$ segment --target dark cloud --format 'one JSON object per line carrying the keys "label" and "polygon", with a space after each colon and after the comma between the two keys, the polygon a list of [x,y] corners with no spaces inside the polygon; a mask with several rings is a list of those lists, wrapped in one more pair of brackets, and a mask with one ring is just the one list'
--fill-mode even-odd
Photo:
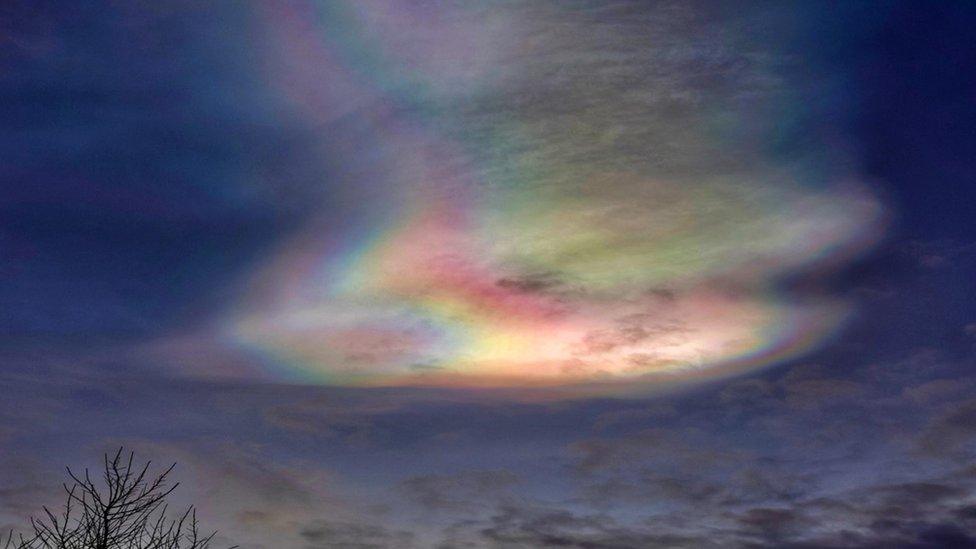
{"label": "dark cloud", "polygon": [[396,547],[408,548],[415,547],[412,534],[408,532],[390,530],[378,525],[349,522],[319,520],[304,526],[300,531],[300,535],[305,541],[304,548],[309,549],[388,549]]}
{"label": "dark cloud", "polygon": [[651,529],[630,528],[619,525],[608,515],[578,515],[568,511],[541,508],[505,507],[492,516],[488,525],[479,532],[494,548],[562,547],[584,549],[628,549],[642,547],[708,547],[714,545],[701,538],[689,538],[654,534]]}
{"label": "dark cloud", "polygon": [[799,532],[804,531],[811,527],[814,523],[793,509],[775,508],[752,508],[736,518],[738,522],[742,527],[741,535],[746,538],[757,539],[764,543],[781,543],[785,540],[795,536]]}
{"label": "dark cloud", "polygon": [[500,470],[496,471],[470,471],[449,475],[427,475],[408,478],[400,484],[400,489],[407,498],[432,511],[470,512],[497,499],[520,481],[519,476],[509,471]]}
{"label": "dark cloud", "polygon": [[945,406],[946,411],[939,415],[934,417],[919,442],[922,448],[928,452],[937,455],[970,457],[974,449],[973,443],[976,443],[976,399],[971,399]]}
{"label": "dark cloud", "polygon": [[761,379],[748,379],[728,384],[719,394],[720,401],[725,404],[733,404],[756,405],[761,401],[773,395],[776,388],[773,384],[768,381]]}
{"label": "dark cloud", "polygon": [[[694,330],[679,320],[661,318],[653,314],[630,314],[615,320],[613,327],[591,332],[585,335],[582,342],[580,355],[597,355],[610,352],[622,347],[630,346],[650,340],[659,348],[665,348],[686,342],[693,337]],[[630,355],[635,357],[642,356],[644,360],[651,361],[658,360],[656,356],[646,353],[642,355]]]}
{"label": "dark cloud", "polygon": [[951,239],[942,239],[927,241],[913,240],[908,242],[905,247],[905,253],[916,261],[922,267],[928,269],[936,269],[949,268],[962,257],[976,253],[976,243],[970,242],[963,242]]}
{"label": "dark cloud", "polygon": [[538,273],[540,274],[528,275],[517,278],[512,277],[499,279],[496,283],[499,287],[515,290],[520,292],[531,293],[541,292],[549,290],[558,286],[562,283],[556,275],[551,273]]}
{"label": "dark cloud", "polygon": [[638,426],[646,426],[669,418],[673,418],[679,413],[671,403],[649,403],[639,408],[630,408],[605,412],[597,416],[593,423],[593,429],[598,432]]}

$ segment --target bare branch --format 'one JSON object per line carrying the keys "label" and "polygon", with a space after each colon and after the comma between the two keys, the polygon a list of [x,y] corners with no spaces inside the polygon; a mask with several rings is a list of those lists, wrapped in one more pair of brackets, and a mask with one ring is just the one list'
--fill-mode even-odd
{"label": "bare branch", "polygon": [[33,535],[29,537],[9,535],[0,538],[0,549],[208,549],[217,532],[206,535],[200,534],[195,509],[191,506],[175,518],[169,518],[165,499],[178,487],[179,483],[168,484],[169,477],[175,467],[175,463],[156,475],[150,475],[150,461],[140,467],[135,465],[134,453],[124,454],[124,449],[120,448],[114,455],[104,454],[103,464],[102,487],[92,480],[90,472],[86,469],[83,475],[77,475],[68,467],[67,472],[74,484],[63,484],[66,497],[62,512],[58,514],[45,507],[41,518],[31,518],[30,523]]}

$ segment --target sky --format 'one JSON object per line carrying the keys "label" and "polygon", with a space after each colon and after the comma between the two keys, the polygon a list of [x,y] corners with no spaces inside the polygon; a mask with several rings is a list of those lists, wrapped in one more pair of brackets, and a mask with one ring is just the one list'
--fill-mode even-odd
{"label": "sky", "polygon": [[868,2],[547,0],[15,1],[0,6],[0,527],[17,528],[59,497],[64,467],[97,466],[101,455],[123,446],[156,463],[177,462],[175,505],[194,504],[220,544],[252,549],[385,548],[976,548],[976,53],[976,5],[968,2]]}

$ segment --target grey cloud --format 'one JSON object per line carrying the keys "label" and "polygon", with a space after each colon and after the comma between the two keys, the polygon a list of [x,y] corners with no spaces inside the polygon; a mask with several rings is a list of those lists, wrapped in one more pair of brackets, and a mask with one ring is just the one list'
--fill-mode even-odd
{"label": "grey cloud", "polygon": [[899,358],[865,366],[863,375],[866,381],[881,385],[890,384],[915,384],[931,380],[952,371],[956,366],[953,361],[946,357],[941,350],[927,347],[915,348],[903,358]]}
{"label": "grey cloud", "polygon": [[586,334],[582,342],[580,355],[590,355],[610,352],[619,348],[653,340],[654,345],[658,347],[666,347],[683,343],[687,341],[693,330],[680,321],[659,318],[651,314],[632,314],[616,319],[612,327]]}
{"label": "grey cloud", "polygon": [[643,426],[659,422],[666,419],[675,417],[678,413],[673,404],[661,402],[662,403],[651,403],[639,408],[612,411],[603,413],[596,417],[593,423],[594,431],[599,432],[628,426],[632,427],[636,425]]}
{"label": "grey cloud", "polygon": [[648,429],[638,435],[625,438],[584,440],[573,444],[572,449],[578,457],[576,468],[583,473],[591,473],[603,470],[610,470],[628,466],[638,459],[653,456],[656,448],[667,447],[671,451],[675,450],[668,445],[669,439],[669,433],[661,430]]}
{"label": "grey cloud", "polygon": [[448,475],[429,475],[412,477],[405,480],[400,484],[400,490],[411,500],[432,511],[455,511],[470,512],[497,499],[509,489],[520,482],[520,478],[512,472],[501,470],[492,470],[488,471],[469,471]]}
{"label": "grey cloud", "polygon": [[941,239],[939,240],[917,240],[909,241],[905,246],[905,253],[916,261],[922,267],[928,269],[939,269],[952,266],[960,257],[976,252],[976,242],[962,242],[951,239]]}
{"label": "grey cloud", "polygon": [[318,520],[305,525],[300,531],[300,536],[305,542],[305,549],[385,549],[414,547],[413,536],[410,532],[388,529],[379,525],[350,522]]}
{"label": "grey cloud", "polygon": [[720,401],[725,404],[730,404],[743,402],[753,404],[774,394],[774,387],[770,382],[760,379],[747,379],[732,383],[725,387],[719,394]]}
{"label": "grey cloud", "polygon": [[[476,531],[487,540],[489,547],[510,548],[549,547],[603,548],[708,547],[734,547],[760,549],[787,548],[809,548],[864,549],[876,547],[927,549],[976,546],[976,514],[973,510],[972,483],[963,482],[967,487],[954,486],[959,479],[952,476],[923,482],[879,485],[863,490],[855,489],[824,498],[805,498],[773,504],[736,506],[718,502],[713,493],[704,493],[689,511],[647,516],[644,520],[620,522],[619,518],[595,511],[581,512],[567,507],[538,505],[502,506],[484,523],[470,522],[458,526],[453,533],[455,538],[463,538],[457,530]],[[668,498],[673,494],[659,494],[659,498]]]}
{"label": "grey cloud", "polygon": [[947,455],[965,458],[972,458],[973,443],[976,442],[976,398],[957,403],[940,415],[933,418],[928,427],[919,441],[919,446],[928,453],[936,455]]}
{"label": "grey cloud", "polygon": [[620,526],[611,517],[604,515],[579,515],[565,510],[540,508],[504,507],[491,517],[489,524],[480,531],[491,547],[509,549],[543,547],[562,547],[584,549],[627,549],[665,547],[708,547],[714,545],[703,538],[693,538],[656,534],[649,528]]}
{"label": "grey cloud", "polygon": [[[976,524],[963,518],[976,494],[969,476],[964,472],[944,477],[909,483],[883,484],[856,489],[824,498],[802,500],[772,511],[752,509],[736,518],[742,529],[760,547],[939,547],[948,546],[969,547],[976,532]],[[957,543],[962,545],[939,545]]]}
{"label": "grey cloud", "polygon": [[948,401],[971,394],[976,382],[974,378],[966,377],[962,378],[942,378],[924,382],[904,388],[902,392],[904,397],[914,403],[922,405]]}
{"label": "grey cloud", "polygon": [[516,277],[508,277],[497,280],[496,284],[500,287],[526,293],[534,293],[543,292],[555,288],[562,284],[558,277],[552,273],[539,273]]}
{"label": "grey cloud", "polygon": [[265,411],[265,419],[269,424],[302,436],[335,441],[362,446],[368,446],[381,435],[369,412],[360,412],[322,408],[300,404],[274,407]]}
{"label": "grey cloud", "polygon": [[787,508],[778,508],[760,507],[750,509],[736,519],[742,528],[740,533],[743,537],[756,539],[764,543],[782,542],[805,530],[815,523],[795,510]]}
{"label": "grey cloud", "polygon": [[802,408],[821,407],[835,404],[839,401],[850,401],[866,392],[867,388],[857,382],[844,379],[813,379],[809,380],[798,381],[785,385],[786,396],[785,400],[787,405],[791,407]]}

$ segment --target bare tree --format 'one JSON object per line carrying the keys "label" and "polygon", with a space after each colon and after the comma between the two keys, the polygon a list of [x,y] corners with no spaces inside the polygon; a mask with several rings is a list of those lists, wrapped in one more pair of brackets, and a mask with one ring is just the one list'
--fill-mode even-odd
{"label": "bare tree", "polygon": [[68,474],[74,483],[64,485],[66,501],[60,514],[56,514],[44,506],[44,516],[31,518],[32,534],[15,536],[11,531],[5,541],[0,538],[3,549],[209,549],[216,532],[206,535],[200,534],[195,509],[191,506],[180,514],[170,517],[164,500],[180,485],[167,482],[175,464],[156,475],[149,475],[150,461],[141,467],[134,464],[134,453],[124,455],[121,447],[114,457],[105,454],[103,483],[93,481],[88,470],[77,476],[69,467]]}

